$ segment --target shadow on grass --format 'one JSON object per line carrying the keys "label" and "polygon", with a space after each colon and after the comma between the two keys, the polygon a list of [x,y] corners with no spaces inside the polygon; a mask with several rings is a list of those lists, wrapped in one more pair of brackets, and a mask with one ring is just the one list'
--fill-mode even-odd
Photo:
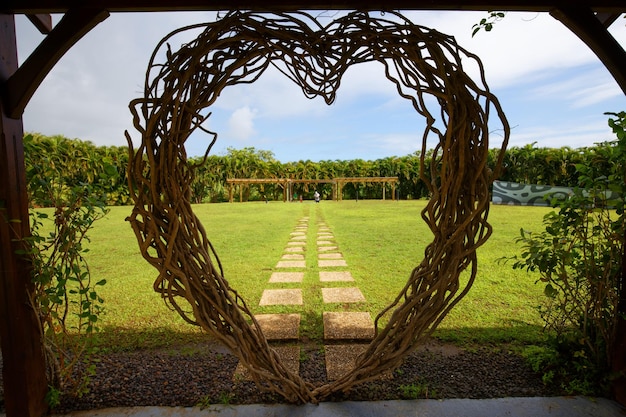
{"label": "shadow on grass", "polygon": [[548,333],[544,331],[542,326],[531,324],[512,319],[509,320],[500,327],[462,327],[448,328],[444,326],[439,328],[434,332],[433,337],[443,342],[450,343],[461,346],[466,345],[481,345],[516,344],[524,345],[535,344],[542,344],[546,342]]}
{"label": "shadow on grass", "polygon": [[190,325],[188,331],[182,331],[178,329],[166,327],[159,327],[140,329],[115,326],[106,326],[93,336],[93,342],[94,346],[102,350],[109,351],[127,351],[164,348],[211,342],[216,342],[213,337],[197,328]]}
{"label": "shadow on grass", "polygon": [[[218,343],[215,338],[197,328],[190,326],[188,331],[166,327],[159,327],[140,329],[115,326],[107,326],[93,336],[93,345],[100,350],[109,352],[182,347],[198,344],[214,344]],[[441,327],[434,332],[433,337],[443,343],[448,343],[462,347],[486,345],[496,347],[500,345],[541,345],[546,343],[547,335],[540,326],[510,320],[507,324],[500,327],[481,328],[473,327],[451,328]],[[316,343],[323,346],[323,326],[321,314],[306,315],[302,320],[300,332],[300,341],[304,343]]]}

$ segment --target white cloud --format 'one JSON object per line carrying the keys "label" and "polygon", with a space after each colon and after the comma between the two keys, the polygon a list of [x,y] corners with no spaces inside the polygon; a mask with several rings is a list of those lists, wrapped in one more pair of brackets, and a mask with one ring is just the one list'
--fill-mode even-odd
{"label": "white cloud", "polygon": [[247,105],[234,111],[228,121],[229,131],[229,135],[233,138],[240,141],[246,141],[252,137],[256,132],[254,126],[254,119],[256,116],[256,111],[251,109]]}
{"label": "white cloud", "polygon": [[[181,26],[211,18],[211,13],[175,13],[125,14],[113,13],[110,17],[98,25],[66,53],[45,79],[26,108],[24,115],[25,130],[39,132],[49,135],[60,134],[70,137],[76,137],[103,145],[125,145],[124,130],[128,129],[134,138],[138,136],[132,125],[131,115],[128,107],[130,100],[142,96],[146,69],[149,58],[158,41],[171,31]],[[22,63],[42,38],[24,17],[17,16],[18,51]],[[53,16],[53,23],[58,23],[59,16]]]}
{"label": "white cloud", "polygon": [[601,117],[597,118],[590,118],[564,126],[557,127],[546,125],[539,125],[526,128],[514,129],[512,131],[509,147],[517,146],[520,147],[530,143],[537,142],[536,147],[557,147],[568,146],[572,148],[591,146],[596,143],[613,140],[614,136],[606,123],[607,117]]}
{"label": "white cloud", "polygon": [[[560,23],[547,14],[511,13],[489,33],[482,32],[471,38],[472,26],[487,14],[482,12],[407,12],[413,21],[455,36],[460,45],[481,58],[485,65],[487,81],[492,90],[500,99],[513,124],[521,126],[512,133],[515,143],[538,141],[543,144],[581,146],[611,137],[602,111],[626,109],[626,102],[616,83],[586,46]],[[253,138],[265,149],[273,149],[289,160],[296,160],[321,151],[322,137],[325,142],[322,158],[332,158],[340,154],[375,159],[386,154],[404,154],[415,139],[394,126],[411,126],[420,132],[420,119],[385,77],[380,63],[351,66],[342,80],[336,103],[327,107],[321,99],[308,100],[293,82],[273,68],[269,68],[256,83],[227,87],[209,111],[214,111],[207,127],[220,132],[220,144],[225,140],[246,143]],[[125,145],[123,131],[128,128],[136,140],[128,105],[130,100],[143,94],[144,79],[149,57],[158,41],[173,29],[193,23],[214,20],[215,13],[174,13],[114,14],[79,41],[58,63],[35,94],[24,115],[25,130],[51,135],[57,134],[89,140],[102,145]],[[43,38],[24,17],[18,17],[18,36],[20,57],[22,61]],[[621,19],[610,30],[622,45],[626,44],[626,27]],[[198,147],[202,153],[207,138],[201,137]],[[324,15],[324,24],[332,19]],[[435,105],[430,111],[439,113]]]}
{"label": "white cloud", "polygon": [[[547,71],[576,67],[585,64],[599,61],[587,46],[562,24],[547,13],[523,13],[509,12],[504,19],[496,24],[491,32],[482,31],[472,37],[472,26],[488,15],[486,12],[408,12],[415,23],[424,24],[444,33],[453,35],[460,46],[477,55],[484,64],[488,84],[493,88],[528,82],[544,76]],[[626,42],[626,31],[623,24],[616,23],[610,30],[619,41]]]}
{"label": "white cloud", "polygon": [[566,99],[570,104],[570,108],[581,108],[604,102],[606,100],[623,96],[621,90],[615,86],[615,82],[608,74],[608,72],[602,69],[594,69],[581,72],[569,78],[561,79],[535,87],[531,91],[535,98],[540,100],[548,98],[554,100],[556,96]]}

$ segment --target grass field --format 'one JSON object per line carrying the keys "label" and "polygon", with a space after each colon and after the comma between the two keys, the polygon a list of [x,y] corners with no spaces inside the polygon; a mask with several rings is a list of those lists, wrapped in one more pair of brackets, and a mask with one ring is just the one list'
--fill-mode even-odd
{"label": "grass field", "polygon": [[[261,203],[207,204],[194,207],[221,259],[227,280],[244,298],[254,313],[281,312],[300,312],[303,316],[302,335],[314,339],[321,337],[321,311],[342,310],[342,305],[322,305],[315,251],[307,251],[307,269],[303,284],[285,284],[283,288],[296,287],[303,289],[305,305],[296,307],[258,307],[259,300],[298,220],[305,216],[309,217],[309,247],[314,247],[317,222],[322,219],[329,225],[355,279],[368,301],[357,309],[371,312],[373,317],[393,300],[408,278],[411,270],[421,261],[424,249],[432,237],[420,218],[420,211],[426,201],[353,201],[333,202],[325,201],[320,204],[274,202],[267,204]],[[488,344],[511,343],[520,345],[540,343],[544,338],[541,332],[541,321],[536,309],[542,296],[542,287],[534,284],[536,278],[497,261],[500,257],[515,255],[521,250],[515,243],[520,227],[530,230],[540,230],[542,217],[550,209],[533,207],[493,206],[489,217],[495,231],[488,243],[479,250],[479,274],[471,291],[440,325],[435,337],[459,344]],[[88,260],[93,279],[108,279],[100,293],[105,299],[106,314],[101,317],[98,345],[116,350],[165,346],[208,338],[170,311],[151,287],[157,272],[140,256],[136,240],[125,218],[130,213],[131,207],[111,207],[111,212],[92,229]]]}

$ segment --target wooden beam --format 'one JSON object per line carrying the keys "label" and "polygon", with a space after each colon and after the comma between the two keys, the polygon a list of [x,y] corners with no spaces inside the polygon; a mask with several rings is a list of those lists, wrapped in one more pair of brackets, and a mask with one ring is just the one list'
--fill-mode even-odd
{"label": "wooden beam", "polygon": [[109,13],[105,10],[99,9],[71,9],[44,39],[35,50],[15,72],[5,84],[3,91],[3,99],[6,107],[6,111],[10,117],[17,118],[21,116],[30,99],[45,77],[63,55],[86,34],[98,24],[108,17]]}
{"label": "wooden beam", "polygon": [[572,6],[563,6],[550,12],[552,16],[560,21],[582,40],[599,58],[612,75],[624,93],[626,94],[626,52],[623,48],[608,31],[601,21],[599,20],[591,9]]}
{"label": "wooden beam", "polygon": [[610,27],[620,16],[622,14],[618,13],[613,13],[603,12],[601,13],[596,13],[596,18],[600,21],[602,25],[606,28]]}
{"label": "wooden beam", "polygon": [[[15,251],[22,247],[21,240],[30,234],[23,148],[23,120],[8,117],[0,102],[0,283],[0,340],[3,358],[4,397],[6,417],[39,417],[46,414],[47,408],[45,401],[47,386],[44,357],[38,320],[29,302],[29,292],[32,285],[30,277],[31,262],[23,256],[17,256]],[[4,83],[18,67],[14,16],[0,15],[0,86]]]}
{"label": "wooden beam", "polygon": [[51,32],[53,27],[52,24],[52,19],[50,14],[30,14],[26,16],[42,34],[47,34]]}
{"label": "wooden beam", "polygon": [[[564,6],[585,7],[601,12],[626,12],[626,5],[623,0],[519,0],[436,0],[305,0],[160,0],[89,0],[89,7],[106,9],[112,12],[132,12],[177,11],[189,10],[193,11],[214,10],[305,10],[318,9],[348,10],[352,9],[371,10],[481,10],[541,11],[547,12],[556,7]],[[4,0],[0,8],[0,12],[20,14],[37,13],[65,13],[77,4],[77,0]]]}

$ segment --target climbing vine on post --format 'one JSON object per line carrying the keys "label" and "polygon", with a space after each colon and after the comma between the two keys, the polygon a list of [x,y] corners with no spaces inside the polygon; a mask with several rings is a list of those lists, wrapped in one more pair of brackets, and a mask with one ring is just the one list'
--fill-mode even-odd
{"label": "climbing vine on post", "polygon": [[[50,388],[47,400],[52,407],[56,406],[62,393],[79,396],[86,393],[90,375],[95,371],[95,364],[90,361],[91,353],[88,336],[98,330],[98,319],[103,310],[104,301],[98,292],[100,287],[106,284],[105,279],[93,283],[85,256],[87,252],[88,232],[96,221],[105,216],[108,211],[105,196],[94,196],[92,187],[87,184],[69,185],[63,181],[62,168],[52,161],[39,160],[37,164],[27,160],[28,166],[27,178],[31,204],[34,200],[51,209],[45,210],[31,207],[31,236],[25,239],[25,250],[20,251],[21,255],[28,256],[32,264],[33,291],[30,295],[31,305],[38,315],[48,370],[47,375]],[[26,137],[26,160],[30,157],[28,150],[31,137]]]}

